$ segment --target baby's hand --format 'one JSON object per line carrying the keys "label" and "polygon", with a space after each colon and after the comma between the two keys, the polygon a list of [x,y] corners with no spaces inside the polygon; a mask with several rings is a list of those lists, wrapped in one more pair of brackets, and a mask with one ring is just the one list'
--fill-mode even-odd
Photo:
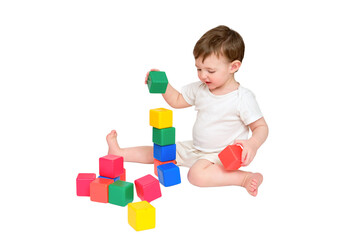
{"label": "baby's hand", "polygon": [[147,81],[149,74],[150,71],[161,71],[157,69],[151,69],[151,70],[147,72],[145,80],[145,84],[147,84]]}
{"label": "baby's hand", "polygon": [[256,154],[258,148],[257,147],[254,143],[249,140],[235,140],[234,144],[242,147],[243,149],[242,154],[242,158],[241,156],[242,161],[241,166],[248,166],[253,160]]}

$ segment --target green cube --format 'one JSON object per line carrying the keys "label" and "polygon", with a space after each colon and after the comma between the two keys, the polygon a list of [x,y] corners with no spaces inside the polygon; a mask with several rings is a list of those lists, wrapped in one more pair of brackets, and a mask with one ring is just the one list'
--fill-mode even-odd
{"label": "green cube", "polygon": [[173,127],[169,127],[171,128],[162,128],[164,129],[153,128],[153,142],[158,145],[162,146],[175,144],[175,128]]}
{"label": "green cube", "polygon": [[150,94],[151,93],[165,93],[168,84],[168,80],[166,75],[165,72],[157,71],[150,71],[147,81],[148,86]]}
{"label": "green cube", "polygon": [[133,195],[134,190],[133,189],[133,183],[132,183],[119,180],[109,185],[109,203],[121,206],[125,206],[133,201]]}

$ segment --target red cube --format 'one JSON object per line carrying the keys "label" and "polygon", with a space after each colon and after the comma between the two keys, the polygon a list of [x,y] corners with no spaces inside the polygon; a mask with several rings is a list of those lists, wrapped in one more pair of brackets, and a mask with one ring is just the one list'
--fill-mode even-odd
{"label": "red cube", "polygon": [[162,196],[161,193],[159,181],[151,175],[149,174],[136,180],[134,181],[138,197],[143,201],[151,202],[152,201]]}
{"label": "red cube", "polygon": [[97,178],[95,173],[79,173],[77,177],[76,182],[77,196],[90,196],[90,183]]}
{"label": "red cube", "polygon": [[241,162],[242,150],[243,150],[241,146],[237,145],[228,145],[223,151],[218,154],[219,158],[221,161],[223,165],[226,170],[236,170],[240,168],[241,166],[242,160]]}
{"label": "red cube", "polygon": [[123,164],[123,157],[114,155],[106,155],[108,156],[101,157],[99,160],[99,172],[100,176],[111,178],[115,178],[120,176],[124,171]]}

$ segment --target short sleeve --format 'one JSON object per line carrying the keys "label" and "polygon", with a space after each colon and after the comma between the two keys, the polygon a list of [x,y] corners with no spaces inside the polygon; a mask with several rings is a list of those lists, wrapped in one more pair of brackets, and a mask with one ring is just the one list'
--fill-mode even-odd
{"label": "short sleeve", "polygon": [[195,105],[195,101],[197,92],[199,89],[202,83],[202,82],[198,81],[200,82],[195,82],[187,85],[183,87],[181,93],[187,103],[191,105]]}
{"label": "short sleeve", "polygon": [[247,125],[248,125],[263,117],[262,113],[258,104],[255,96],[251,91],[246,89],[242,94],[239,105],[238,109],[241,120]]}

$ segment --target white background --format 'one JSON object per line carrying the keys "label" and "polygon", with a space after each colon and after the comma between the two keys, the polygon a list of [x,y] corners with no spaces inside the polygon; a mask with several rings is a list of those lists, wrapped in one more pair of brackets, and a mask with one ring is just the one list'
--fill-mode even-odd
{"label": "white background", "polygon": [[[7,235],[6,239],[34,238],[41,239],[150,239],[180,239],[200,237],[204,239],[234,238],[239,239],[323,239],[328,238],[359,239],[359,123],[359,59],[360,53],[359,12],[355,1],[212,1],[88,1],[14,1],[0,2],[0,100],[1,218],[2,222],[0,236]],[[200,188],[190,185],[186,178],[188,168],[181,168],[182,184],[169,188],[162,187],[163,197],[152,202],[157,212],[157,228],[137,233],[127,223],[127,208],[92,202],[87,198],[76,197],[75,182],[78,172],[98,172],[98,158],[107,154],[106,134],[115,128],[119,134],[119,142],[122,147],[151,144],[151,128],[148,124],[148,112],[150,108],[168,107],[160,95],[149,94],[143,78],[150,68],[158,68],[166,72],[170,82],[177,89],[197,79],[192,53],[193,47],[204,32],[223,23],[236,30],[243,36],[246,46],[245,58],[236,78],[241,84],[254,92],[270,128],[269,138],[259,150],[255,160],[247,169],[263,173],[264,181],[255,199],[240,187]],[[196,112],[190,108],[174,111],[174,126],[177,130],[177,140],[191,139],[191,131]],[[128,180],[132,181],[153,171],[152,165],[127,164]]]}

